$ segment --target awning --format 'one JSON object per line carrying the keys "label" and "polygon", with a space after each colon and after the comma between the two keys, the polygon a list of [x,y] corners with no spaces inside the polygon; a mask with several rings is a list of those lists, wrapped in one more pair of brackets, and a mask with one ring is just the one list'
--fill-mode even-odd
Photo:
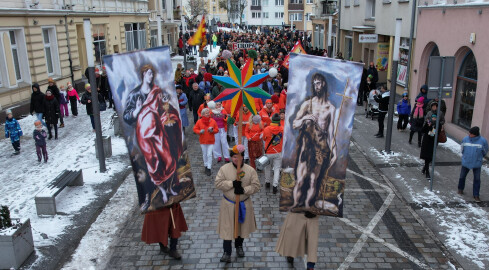
{"label": "awning", "polygon": [[371,31],[375,31],[375,26],[367,26],[363,25],[361,26],[353,26],[352,29],[353,31],[360,32]]}

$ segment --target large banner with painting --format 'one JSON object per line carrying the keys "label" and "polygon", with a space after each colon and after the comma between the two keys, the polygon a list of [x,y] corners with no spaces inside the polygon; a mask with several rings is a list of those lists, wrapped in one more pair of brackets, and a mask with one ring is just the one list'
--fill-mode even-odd
{"label": "large banner with painting", "polygon": [[285,118],[282,169],[280,184],[281,191],[280,204],[280,211],[304,212],[309,211],[315,214],[343,217],[343,199],[349,147],[357,96],[362,73],[362,64],[321,57],[298,54],[291,54],[289,73],[289,82],[287,96],[287,108]]}
{"label": "large banner with painting", "polygon": [[152,211],[194,197],[195,191],[185,142],[180,119],[178,101],[173,80],[172,67],[168,46],[121,54],[104,56],[104,61],[115,106],[120,119],[136,181],[140,207],[142,212]]}

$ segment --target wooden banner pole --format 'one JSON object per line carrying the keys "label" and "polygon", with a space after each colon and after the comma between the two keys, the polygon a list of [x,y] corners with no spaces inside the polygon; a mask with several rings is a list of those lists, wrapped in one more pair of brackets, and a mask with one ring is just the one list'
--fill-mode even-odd
{"label": "wooden banner pole", "polygon": [[[238,233],[239,225],[239,211],[240,195],[236,194],[235,195],[235,210],[234,231],[234,236],[235,240],[239,235]],[[237,144],[242,144],[242,134],[243,110],[243,106],[241,105],[239,109],[238,131],[238,140]],[[237,171],[237,176],[236,180],[241,182],[240,178],[240,175],[242,163],[243,160],[240,158],[238,158]],[[240,152],[239,155],[241,155]]]}
{"label": "wooden banner pole", "polygon": [[176,229],[174,218],[173,211],[172,213],[172,209],[170,206],[171,221],[172,219],[173,228]]}

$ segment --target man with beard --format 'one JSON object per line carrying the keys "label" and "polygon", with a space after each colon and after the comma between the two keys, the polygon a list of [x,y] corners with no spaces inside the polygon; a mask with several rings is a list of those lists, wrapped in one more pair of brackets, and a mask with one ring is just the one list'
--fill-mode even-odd
{"label": "man with beard", "polygon": [[[311,87],[313,95],[307,99],[301,106],[293,122],[292,128],[299,130],[296,150],[297,156],[295,164],[295,177],[297,182],[294,188],[293,194],[294,200],[293,208],[303,205],[307,209],[314,203],[313,199],[317,192],[318,180],[322,180],[327,170],[335,161],[337,156],[336,151],[336,145],[334,141],[334,131],[335,107],[329,100],[328,86],[325,78],[322,74],[316,73],[311,78],[312,83]],[[303,193],[307,194],[305,200],[303,198]]]}

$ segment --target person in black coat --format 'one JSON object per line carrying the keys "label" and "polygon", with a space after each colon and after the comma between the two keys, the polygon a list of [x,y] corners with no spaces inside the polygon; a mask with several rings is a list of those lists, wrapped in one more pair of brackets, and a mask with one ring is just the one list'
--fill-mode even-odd
{"label": "person in black coat", "polygon": [[58,139],[58,126],[57,126],[60,113],[60,109],[58,101],[52,93],[50,89],[49,88],[46,92],[44,104],[44,115],[46,122],[48,130],[48,135],[49,133],[48,139],[51,140],[53,136],[52,135],[52,129],[54,126],[55,136],[55,140]]}
{"label": "person in black coat", "polygon": [[192,87],[192,91],[190,91],[189,96],[189,107],[190,111],[193,111],[194,123],[195,124],[199,118],[198,115],[198,110],[200,106],[200,105],[204,103],[204,98],[205,94],[203,90],[200,89],[197,83],[193,83]]}
{"label": "person in black coat", "polygon": [[[93,131],[95,131],[95,125],[93,113],[92,98],[91,88],[90,84],[87,84],[85,85],[86,91],[82,96],[81,101],[82,104],[86,105],[87,116],[88,115],[89,115],[91,122],[91,126],[92,124]],[[98,98],[100,101],[104,99],[103,98],[99,92],[98,94]]]}
{"label": "person in black coat", "polygon": [[41,121],[43,125],[47,127],[47,126],[43,119],[45,95],[40,91],[39,84],[37,83],[33,83],[32,86],[32,90],[30,108],[30,114],[32,115],[35,113],[39,121]]}
{"label": "person in black coat", "polygon": [[369,69],[367,71],[367,76],[370,75],[372,75],[372,81],[375,85],[378,81],[378,72],[373,62],[370,62],[369,67]]}
{"label": "person in black coat", "polygon": [[[51,90],[52,95],[55,97],[58,103],[59,105],[60,103],[60,92],[58,86],[57,86],[55,81],[51,78],[48,78],[48,89]],[[64,126],[63,116],[60,114],[59,113],[60,127],[61,128],[65,127]]]}
{"label": "person in black coat", "polygon": [[438,131],[436,131],[436,125],[437,115],[432,113],[431,118],[427,118],[422,128],[423,136],[420,155],[421,160],[422,159],[426,161],[422,170],[422,173],[426,175],[427,180],[431,179],[429,171],[429,165],[433,158],[433,153],[435,137],[438,135]]}
{"label": "person in black coat", "polygon": [[359,90],[357,101],[357,104],[358,106],[362,106],[363,105],[363,101],[366,101],[368,98],[369,91],[368,90],[367,83],[367,79],[368,73],[367,75],[367,70],[364,66],[363,70]]}
{"label": "person in black coat", "polygon": [[378,102],[379,106],[378,105],[379,110],[378,123],[379,129],[377,134],[375,134],[375,137],[380,138],[384,137],[383,133],[384,129],[384,122],[385,116],[387,113],[389,104],[390,92],[386,90],[384,86],[381,86],[380,90],[382,91],[379,94],[374,96],[375,101]]}

